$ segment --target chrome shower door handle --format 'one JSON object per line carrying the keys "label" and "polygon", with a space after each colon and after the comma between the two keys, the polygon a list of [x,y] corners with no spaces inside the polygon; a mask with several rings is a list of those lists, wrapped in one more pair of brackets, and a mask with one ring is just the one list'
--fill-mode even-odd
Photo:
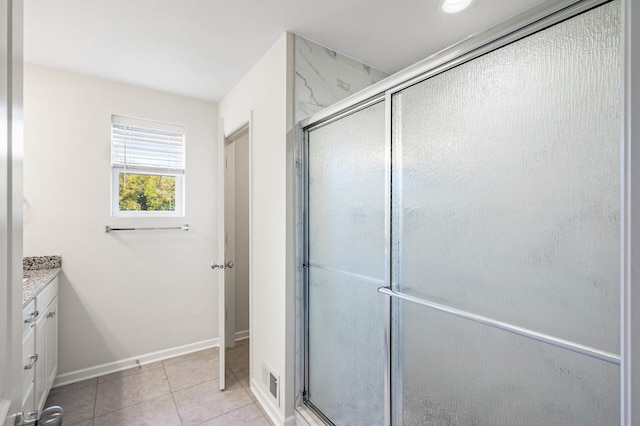
{"label": "chrome shower door handle", "polygon": [[233,261],[229,261],[224,265],[226,269],[227,268],[233,268],[234,266],[234,265]]}

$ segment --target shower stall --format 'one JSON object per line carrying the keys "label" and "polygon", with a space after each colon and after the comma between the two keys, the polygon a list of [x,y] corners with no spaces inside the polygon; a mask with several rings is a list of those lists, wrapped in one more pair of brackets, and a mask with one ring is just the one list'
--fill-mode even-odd
{"label": "shower stall", "polygon": [[303,377],[300,385],[305,404],[325,423],[339,425],[618,425],[621,417],[621,293],[622,61],[620,0],[568,2],[551,10],[545,5],[435,56],[302,123],[300,140],[301,248],[303,303]]}

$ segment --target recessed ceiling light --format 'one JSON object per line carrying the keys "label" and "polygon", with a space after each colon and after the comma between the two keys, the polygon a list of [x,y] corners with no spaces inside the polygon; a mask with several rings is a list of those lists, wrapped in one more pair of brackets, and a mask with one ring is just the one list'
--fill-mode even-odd
{"label": "recessed ceiling light", "polygon": [[447,13],[456,13],[461,11],[467,8],[471,4],[473,0],[442,0],[440,8]]}

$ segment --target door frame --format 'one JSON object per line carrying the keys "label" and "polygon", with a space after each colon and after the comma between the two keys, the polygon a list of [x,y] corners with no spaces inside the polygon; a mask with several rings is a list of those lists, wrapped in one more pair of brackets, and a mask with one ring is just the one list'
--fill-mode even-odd
{"label": "door frame", "polygon": [[[242,129],[225,139],[225,168],[224,172],[225,176],[225,196],[224,217],[225,229],[224,234],[225,250],[224,259],[225,263],[231,261],[236,263],[235,252],[235,195],[236,190],[235,177],[235,147],[234,142],[237,134],[245,131]],[[236,327],[235,320],[236,308],[235,304],[236,300],[236,294],[235,268],[225,268],[224,272],[225,280],[225,341],[227,349],[235,346],[235,333]]]}
{"label": "door frame", "polygon": [[[231,348],[235,346],[235,342],[237,330],[237,325],[235,320],[236,310],[236,270],[238,265],[237,252],[236,217],[237,185],[236,180],[237,172],[236,167],[238,158],[237,149],[237,142],[246,138],[247,146],[247,151],[249,148],[249,124],[241,127],[225,138],[225,207],[225,262],[232,260],[236,265],[231,268],[225,268],[226,312],[226,337],[232,336],[233,341],[229,342],[226,338],[227,347]],[[227,249],[234,251],[234,255],[230,256],[226,253]],[[249,171],[249,157],[246,158],[247,174]],[[250,176],[247,175],[247,183]]]}
{"label": "door frame", "polygon": [[[218,258],[224,261],[225,245],[225,220],[224,216],[225,208],[225,150],[228,140],[248,129],[248,144],[249,156],[248,160],[249,180],[249,296],[249,363],[250,383],[253,376],[253,321],[253,287],[254,283],[253,266],[253,186],[253,112],[250,111],[249,116],[242,124],[228,131],[225,130],[225,124],[223,119],[219,118],[218,136],[218,183],[217,187],[218,213],[217,217],[218,239]],[[223,269],[219,279],[218,310],[219,357],[220,378],[219,383],[220,390],[225,390],[225,375],[226,353],[225,347],[227,338],[225,315],[226,305],[226,286]]]}
{"label": "door frame", "polygon": [[623,110],[622,161],[623,173],[621,187],[622,216],[621,245],[621,355],[622,359],[621,370],[621,425],[628,426],[640,423],[640,183],[640,120],[640,46],[640,7],[633,7],[633,0],[622,0],[621,8],[623,28],[622,42],[623,46]]}
{"label": "door frame", "polygon": [[3,30],[0,34],[0,47],[2,54],[0,61],[3,71],[0,76],[0,179],[0,354],[0,424],[7,426],[14,424],[17,413],[22,412],[22,370],[21,366],[22,344],[22,312],[23,186],[22,174],[23,156],[23,27],[23,2],[19,0],[3,0],[0,9],[0,20]]}

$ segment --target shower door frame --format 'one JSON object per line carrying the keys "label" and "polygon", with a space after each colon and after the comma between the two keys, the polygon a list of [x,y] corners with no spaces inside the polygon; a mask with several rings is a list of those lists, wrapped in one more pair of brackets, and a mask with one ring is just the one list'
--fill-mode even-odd
{"label": "shower door frame", "polygon": [[[300,122],[297,129],[296,154],[298,169],[296,192],[298,203],[296,223],[300,224],[297,230],[297,263],[299,273],[297,277],[298,311],[302,320],[297,324],[301,353],[296,359],[296,384],[297,406],[307,404],[308,362],[308,236],[308,138],[309,132],[383,100],[385,107],[385,288],[391,289],[391,140],[392,136],[391,115],[391,99],[394,94],[408,87],[570,18],[607,3],[612,0],[565,0],[559,4],[551,5],[542,3],[486,31],[471,37],[424,60],[327,108]],[[632,74],[640,75],[640,7],[632,9],[632,0],[620,0],[621,26],[622,87],[621,94],[621,148],[620,199],[621,203],[620,322],[620,401],[621,425],[630,426],[640,421],[640,404],[632,405],[633,395],[637,401],[640,391],[640,185],[632,185],[632,178],[640,179],[632,166],[640,167],[640,135],[640,108],[640,80],[631,79]],[[385,323],[386,360],[385,383],[385,425],[391,425],[391,304],[392,292],[382,289],[386,302]],[[314,410],[323,421],[329,420]]]}
{"label": "shower door frame", "polygon": [[[304,284],[296,289],[301,290],[303,306],[299,306],[298,312],[302,312],[303,324],[297,324],[298,328],[303,327],[299,332],[303,340],[302,360],[297,358],[296,373],[296,378],[302,376],[302,383],[296,383],[296,394],[301,394],[302,400],[298,401],[296,405],[304,404],[310,407],[313,412],[319,419],[328,424],[333,424],[307,397],[308,390],[306,385],[309,381],[309,326],[309,294],[308,290],[309,274],[309,222],[308,218],[309,206],[308,176],[309,166],[309,131],[325,126],[352,114],[356,113],[381,102],[385,103],[385,121],[389,115],[389,107],[384,92],[349,107],[325,119],[305,127],[300,126],[306,121],[301,121],[298,127],[296,149],[297,164],[301,166],[298,171],[296,192],[298,197],[302,202],[302,218],[298,217],[296,223],[302,224],[302,229],[298,231],[297,242],[300,248],[297,254],[299,260],[297,263],[302,274],[297,277],[297,281]],[[389,241],[390,224],[387,224],[387,212],[390,208],[387,201],[391,189],[387,187],[388,181],[385,170],[385,260],[391,256]],[[389,371],[385,371],[385,421],[387,425],[387,412],[390,406],[387,402],[387,389],[391,389],[386,382],[390,376]],[[390,161],[390,141],[387,137],[387,127],[385,123],[385,164]],[[385,284],[386,278],[390,273],[389,264],[385,262]],[[384,305],[387,310],[386,315],[390,318],[390,303]],[[387,365],[390,361],[389,354],[387,350]],[[385,345],[390,349],[390,339]],[[385,332],[385,340],[390,333]]]}

